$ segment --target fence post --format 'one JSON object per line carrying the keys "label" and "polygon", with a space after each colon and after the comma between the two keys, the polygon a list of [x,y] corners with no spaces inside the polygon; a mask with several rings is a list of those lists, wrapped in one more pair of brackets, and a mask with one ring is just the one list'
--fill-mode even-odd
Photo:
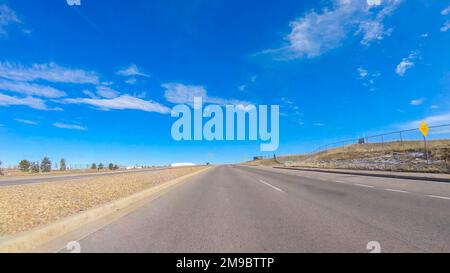
{"label": "fence post", "polygon": [[426,155],[427,165],[429,165],[429,158],[428,154],[427,141],[425,135],[424,137],[424,141],[425,151]]}

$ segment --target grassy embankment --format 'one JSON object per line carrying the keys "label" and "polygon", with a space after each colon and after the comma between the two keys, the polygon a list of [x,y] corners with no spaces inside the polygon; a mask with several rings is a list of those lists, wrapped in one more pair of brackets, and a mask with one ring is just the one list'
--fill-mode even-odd
{"label": "grassy embankment", "polygon": [[424,172],[450,173],[450,140],[445,140],[434,140],[428,141],[428,155],[429,161],[427,162],[423,141],[399,141],[383,143],[356,144],[307,155],[287,156],[281,156],[277,157],[277,163],[272,159],[267,159],[242,163],[248,165],[279,165],[305,167],[371,170],[405,171]]}

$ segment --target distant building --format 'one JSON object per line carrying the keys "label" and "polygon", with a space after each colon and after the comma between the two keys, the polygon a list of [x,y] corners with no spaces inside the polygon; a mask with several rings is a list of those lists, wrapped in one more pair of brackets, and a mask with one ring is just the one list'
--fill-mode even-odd
{"label": "distant building", "polygon": [[184,163],[174,163],[170,164],[171,167],[175,167],[186,166],[193,166],[197,165],[194,163],[186,162]]}
{"label": "distant building", "polygon": [[126,170],[138,169],[142,169],[142,166],[128,166],[127,165]]}

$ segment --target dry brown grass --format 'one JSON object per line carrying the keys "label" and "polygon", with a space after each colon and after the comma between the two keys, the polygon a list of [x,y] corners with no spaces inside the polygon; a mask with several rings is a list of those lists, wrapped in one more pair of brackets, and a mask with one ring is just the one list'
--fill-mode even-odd
{"label": "dry brown grass", "polygon": [[[53,170],[49,172],[41,172],[37,173],[25,172],[18,169],[3,169],[4,177],[9,177],[7,178],[16,177],[29,177],[46,176],[57,175],[78,174],[85,174],[109,172],[116,172],[125,171],[123,170],[114,170],[104,169],[99,171],[95,169],[75,169],[63,171],[57,170]],[[2,177],[1,175],[0,178]]]}
{"label": "dry brown grass", "polygon": [[[450,173],[450,139],[442,140],[431,140],[427,142],[429,159],[427,163],[424,145],[424,141],[399,141],[380,143],[356,144],[328,150],[310,155],[301,155],[281,156],[277,157],[277,162],[289,166],[325,168],[338,168],[349,169],[372,170],[405,171],[446,173]],[[267,159],[260,161],[253,161],[245,164],[252,165],[273,165],[278,164],[272,160]]]}
{"label": "dry brown grass", "polygon": [[152,172],[144,173],[129,173],[66,181],[41,183],[0,187],[0,236],[13,234],[19,232],[25,231],[38,226],[43,225],[68,216],[132,194],[204,168],[204,166],[197,167],[183,167]]}

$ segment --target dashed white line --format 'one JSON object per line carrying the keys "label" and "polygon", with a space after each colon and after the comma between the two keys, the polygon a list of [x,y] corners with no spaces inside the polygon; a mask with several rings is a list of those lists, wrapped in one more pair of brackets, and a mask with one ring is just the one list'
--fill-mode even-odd
{"label": "dashed white line", "polygon": [[387,188],[383,190],[394,192],[405,193],[410,193],[407,191],[402,190],[392,189]]}
{"label": "dashed white line", "polygon": [[337,180],[333,182],[340,183],[347,184],[345,183],[347,182]]}
{"label": "dashed white line", "polygon": [[370,188],[374,188],[374,186],[363,184],[356,183],[353,185],[364,187]]}
{"label": "dashed white line", "polygon": [[262,180],[260,180],[258,181],[266,185],[267,186],[268,186],[280,192],[284,193],[284,191],[279,188],[268,183]]}
{"label": "dashed white line", "polygon": [[428,197],[437,198],[441,199],[450,200],[450,197],[443,196],[431,195],[427,195]]}

